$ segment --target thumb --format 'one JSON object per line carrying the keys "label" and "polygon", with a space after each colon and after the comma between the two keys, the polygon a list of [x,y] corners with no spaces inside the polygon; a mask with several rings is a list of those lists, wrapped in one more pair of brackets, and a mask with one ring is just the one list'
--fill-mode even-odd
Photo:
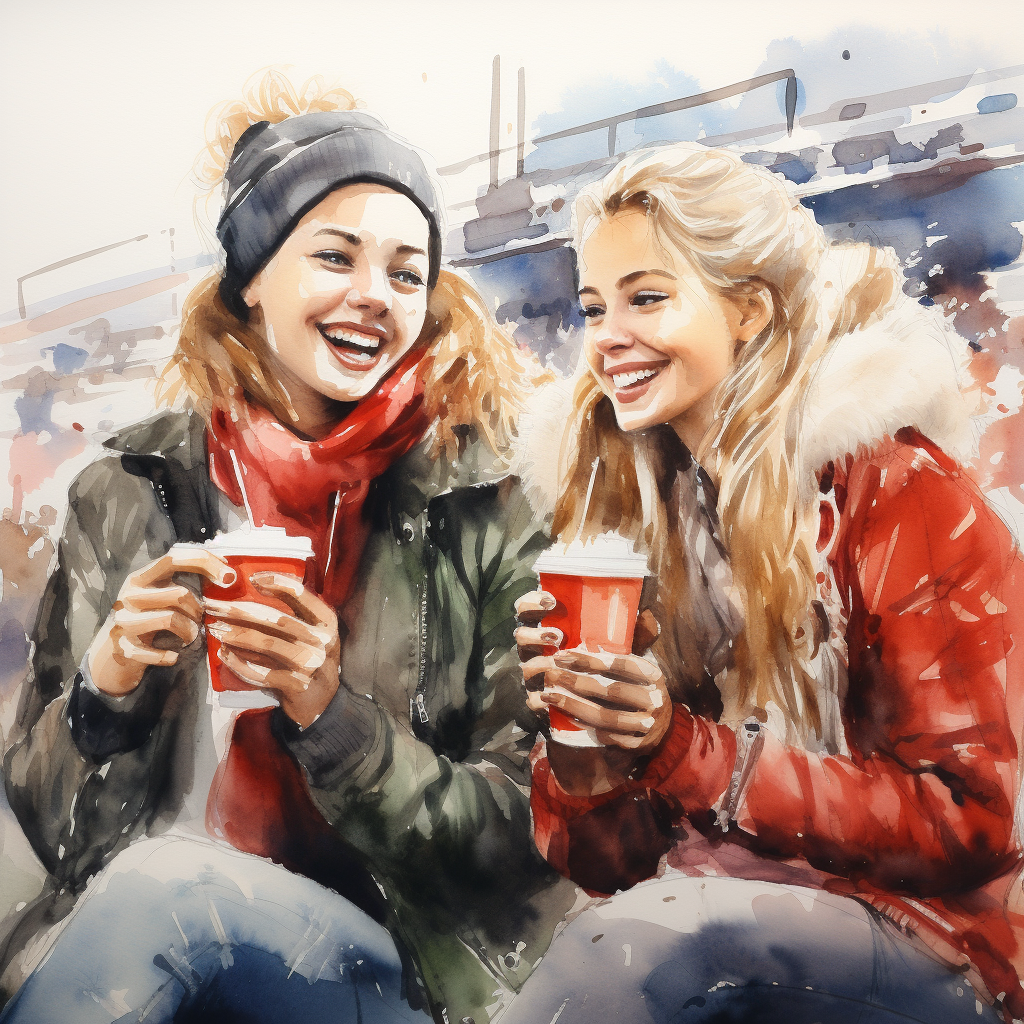
{"label": "thumb", "polygon": [[632,648],[632,653],[639,656],[645,654],[658,638],[661,631],[660,625],[651,610],[645,609],[639,614],[634,633]]}

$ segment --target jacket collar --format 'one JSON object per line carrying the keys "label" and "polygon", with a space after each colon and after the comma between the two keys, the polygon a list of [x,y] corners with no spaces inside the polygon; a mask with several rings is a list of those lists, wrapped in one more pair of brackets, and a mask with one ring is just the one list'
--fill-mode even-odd
{"label": "jacket collar", "polygon": [[189,470],[205,464],[205,426],[201,417],[192,412],[177,410],[166,410],[143,422],[135,424],[116,434],[104,442],[104,447],[118,453],[136,455],[154,455],[174,460]]}
{"label": "jacket collar", "polygon": [[[430,500],[441,494],[498,481],[508,475],[508,469],[496,461],[489,447],[473,429],[466,429],[458,459],[432,458],[429,437],[392,465],[380,479],[385,486],[392,511],[415,518],[425,510]],[[205,431],[205,423],[199,413],[179,409],[163,411],[150,419],[119,432],[105,442],[105,447],[122,455],[122,462],[136,475],[145,475],[153,479],[163,460],[176,464],[189,473],[208,479]]]}
{"label": "jacket collar", "polygon": [[902,297],[893,311],[875,323],[841,338],[817,364],[806,398],[801,436],[803,478],[811,479],[826,463],[865,451],[905,427],[913,427],[958,461],[968,462],[976,452],[977,428],[972,419],[974,404],[969,387],[969,353],[967,344],[953,329],[937,307],[925,308],[913,299]]}

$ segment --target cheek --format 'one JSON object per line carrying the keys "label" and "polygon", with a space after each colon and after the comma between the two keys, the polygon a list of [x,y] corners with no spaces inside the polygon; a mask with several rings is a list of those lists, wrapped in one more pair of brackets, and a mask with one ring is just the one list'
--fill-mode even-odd
{"label": "cheek", "polygon": [[299,320],[305,318],[307,307],[315,293],[312,276],[298,267],[286,269],[282,268],[275,271],[274,279],[261,290],[262,305],[268,320],[276,325],[278,331],[294,330]]}
{"label": "cheek", "polygon": [[425,295],[412,296],[396,296],[392,306],[392,315],[396,325],[400,327],[407,341],[414,341],[419,337],[425,321],[427,310],[427,299]]}
{"label": "cheek", "polygon": [[603,367],[603,358],[597,350],[591,329],[585,328],[584,332],[583,351],[584,357],[589,367],[600,382],[603,375],[601,371]]}
{"label": "cheek", "polygon": [[307,313],[315,318],[317,313],[326,311],[337,305],[347,290],[348,279],[343,275],[324,270],[316,270],[305,264],[296,275],[293,284],[296,301],[301,302],[305,305]]}

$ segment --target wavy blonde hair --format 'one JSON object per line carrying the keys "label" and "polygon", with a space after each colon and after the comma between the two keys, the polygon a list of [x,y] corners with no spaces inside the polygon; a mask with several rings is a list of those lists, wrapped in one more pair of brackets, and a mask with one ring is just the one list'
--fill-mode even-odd
{"label": "wavy blonde hair", "polygon": [[[456,459],[464,443],[467,428],[476,428],[502,463],[510,464],[519,413],[531,390],[552,377],[529,351],[521,348],[498,326],[475,289],[454,272],[443,269],[429,297],[426,320],[417,344],[426,347],[423,363],[426,408],[431,421],[432,455]],[[271,349],[259,330],[239,320],[225,305],[219,296],[220,271],[214,271],[193,288],[184,305],[177,347],[158,380],[157,401],[169,404],[182,397],[207,419],[218,402],[232,406],[247,397],[265,406],[283,423],[294,423],[297,417],[286,389],[274,375]],[[193,168],[199,184],[209,192],[218,188],[238,138],[252,125],[264,121],[275,123],[303,113],[353,109],[361,105],[346,89],[327,87],[321,77],[310,78],[299,89],[280,71],[272,69],[254,76],[243,89],[243,98],[214,108],[207,122],[206,145]]]}
{"label": "wavy blonde hair", "polygon": [[[716,394],[713,423],[694,455],[718,486],[718,515],[745,627],[735,641],[733,666],[722,686],[723,720],[737,721],[774,703],[782,710],[788,728],[805,741],[821,738],[823,712],[811,664],[823,635],[815,609],[815,546],[818,528],[817,480],[802,466],[801,416],[816,364],[838,337],[883,317],[901,297],[901,273],[894,255],[861,243],[829,244],[811,214],[795,201],[783,180],[727,151],[683,143],[628,157],[600,182],[585,189],[575,200],[573,223],[577,250],[597,222],[627,210],[647,214],[654,240],[666,256],[683,255],[710,288],[727,298],[758,292],[772,308],[770,322],[754,340],[744,343]],[[661,582],[661,602],[672,620],[660,653],[677,669],[693,656],[685,641],[690,613],[681,546],[666,505],[669,484],[664,427],[629,435],[618,429],[612,405],[590,371],[577,380],[554,523],[556,534],[588,536],[609,529],[623,531],[648,548]],[[600,460],[590,505],[582,507],[595,459]]]}

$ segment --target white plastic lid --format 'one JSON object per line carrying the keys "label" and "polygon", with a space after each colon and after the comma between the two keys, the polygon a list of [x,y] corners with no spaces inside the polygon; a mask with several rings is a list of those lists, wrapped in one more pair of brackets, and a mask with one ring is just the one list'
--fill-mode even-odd
{"label": "white plastic lid", "polygon": [[534,571],[556,574],[587,576],[601,578],[641,578],[651,574],[645,555],[634,551],[632,542],[618,534],[606,533],[585,542],[576,540],[567,545],[557,544],[545,551],[534,564]]}
{"label": "white plastic lid", "polygon": [[203,545],[218,556],[254,556],[307,559],[313,556],[312,541],[306,536],[290,536],[283,527],[273,527],[265,526],[253,528],[246,526],[227,533],[220,533]]}

